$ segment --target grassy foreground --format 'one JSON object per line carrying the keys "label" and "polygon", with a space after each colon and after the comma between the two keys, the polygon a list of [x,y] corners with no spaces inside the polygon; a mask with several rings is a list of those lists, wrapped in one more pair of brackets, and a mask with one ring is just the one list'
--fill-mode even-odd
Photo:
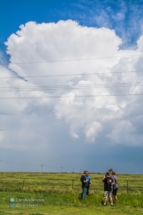
{"label": "grassy foreground", "polygon": [[[112,208],[109,203],[107,206],[103,206],[103,183],[101,182],[102,174],[90,174],[92,178],[93,185],[90,190],[90,196],[86,196],[85,200],[83,202],[80,198],[81,186],[79,179],[80,173],[75,174],[69,173],[61,173],[57,174],[47,173],[42,174],[40,173],[0,173],[0,214],[5,215],[71,215],[103,215],[108,213],[111,215],[139,215],[143,214],[143,175],[118,175],[119,183],[118,201]],[[15,200],[14,205],[10,200],[12,197]]]}
{"label": "grassy foreground", "polygon": [[[9,214],[28,215],[66,215],[70,215],[75,214],[73,215],[86,214],[91,215],[95,214],[100,215],[109,213],[112,215],[127,215],[132,214],[139,215],[143,214],[143,194],[127,194],[123,193],[118,195],[119,197],[118,201],[112,208],[109,203],[107,206],[102,206],[103,196],[99,194],[92,194],[86,197],[84,201],[80,200],[80,194],[73,192],[64,193],[58,192],[53,192],[45,193],[47,192],[35,193],[24,193],[20,192],[12,193],[0,192],[0,214],[9,215]],[[15,198],[15,205],[12,209],[10,206],[10,198]],[[40,202],[35,201],[40,199]]]}
{"label": "grassy foreground", "polygon": [[28,210],[28,209],[22,212],[21,210],[17,211],[16,210],[12,211],[8,210],[2,211],[0,214],[7,215],[88,215],[103,215],[107,214],[114,215],[142,215],[143,213],[143,209],[137,208],[138,209],[127,206],[122,208],[117,207],[115,208],[107,208],[93,207],[89,207],[87,208],[86,206],[78,207],[70,207],[52,206],[48,206],[47,209],[41,207],[41,209],[36,212],[37,211],[32,209]]}

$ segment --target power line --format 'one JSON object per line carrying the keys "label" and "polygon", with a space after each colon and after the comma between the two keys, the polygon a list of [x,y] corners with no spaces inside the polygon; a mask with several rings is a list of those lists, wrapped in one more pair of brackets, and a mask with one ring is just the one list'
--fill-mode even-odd
{"label": "power line", "polygon": [[81,95],[77,96],[41,96],[37,97],[39,96],[35,97],[0,97],[0,100],[13,99],[35,99],[50,98],[48,99],[53,98],[62,98],[60,99],[65,98],[79,98],[90,97],[88,98],[93,97],[114,97],[118,96],[116,97],[121,96],[119,97],[126,96],[143,96],[143,94],[141,93],[137,93],[139,94],[116,94],[110,95],[106,94],[98,95],[100,94],[94,95],[83,95],[79,96]]}
{"label": "power line", "polygon": [[141,87],[142,85],[143,87],[143,83],[138,83],[139,82],[135,83],[123,83],[120,85],[115,84],[99,85],[94,86],[96,85],[75,86],[77,87],[67,85],[59,86],[61,85],[53,86],[36,86],[21,87],[17,88],[19,87],[13,88],[15,87],[0,87],[0,92],[12,92],[16,91],[20,92],[31,91],[31,92],[36,91],[44,91],[61,90],[87,90],[94,89],[111,88],[121,88],[135,86]]}
{"label": "power line", "polygon": [[38,165],[31,164],[19,163],[8,161],[6,161],[0,160],[0,162],[5,163],[17,165],[22,165],[35,166],[40,166],[40,164]]}
{"label": "power line", "polygon": [[[24,64],[36,64],[51,63],[65,62],[80,61],[92,60],[99,59],[106,59],[115,58],[119,58],[128,57],[126,56],[131,57],[136,57],[142,55],[143,53],[138,53],[140,54],[134,55],[118,56],[112,56],[106,57],[108,56],[102,57],[98,57],[82,58],[71,59],[57,60],[49,60],[41,62],[40,61],[38,62],[39,61],[20,62],[13,62],[15,63],[10,62],[10,64],[15,64],[19,65]],[[3,64],[5,63],[1,63],[0,65],[9,65],[9,63],[5,64],[7,63]]]}
{"label": "power line", "polygon": [[116,87],[128,86],[132,86],[136,85],[141,86],[143,85],[143,82],[112,82],[110,83],[106,82],[108,83],[96,84],[98,83],[84,84],[79,84],[75,85],[67,84],[60,84],[52,85],[54,84],[44,85],[30,85],[32,86],[28,85],[29,86],[25,85],[22,85],[18,87],[18,86],[16,87],[12,86],[6,87],[4,86],[0,87],[0,90],[7,89],[11,89],[12,91],[12,89],[16,90],[25,89],[39,89],[43,88],[54,89],[66,89],[64,88],[73,89],[73,88],[80,89],[91,88],[95,87],[93,88],[104,87],[114,87],[118,86]]}
{"label": "power line", "polygon": [[[95,83],[89,84],[79,84],[76,86],[82,87],[96,86],[94,85],[98,86],[110,86],[115,85],[115,86],[119,85],[119,86],[123,84],[124,85],[130,85],[143,84],[143,82],[113,82],[109,83],[105,83],[99,84]],[[65,84],[58,84],[56,85],[39,85],[35,86],[31,85],[32,86],[28,85],[30,86],[23,85],[19,87],[0,87],[1,88],[12,88],[16,89],[28,87],[34,88],[37,87],[35,88],[40,87],[73,87],[73,85]]]}
{"label": "power line", "polygon": [[[48,168],[58,168],[58,169],[61,168],[60,166],[57,166],[57,167],[54,166],[50,166],[46,164],[30,164],[30,163],[20,163],[19,162],[17,163],[17,162],[11,162],[11,161],[0,160],[1,163],[12,164],[12,165],[19,165],[19,166],[23,166],[24,165],[24,166],[37,166],[42,168],[44,166],[48,167]],[[68,166],[64,166],[64,167],[68,167]],[[62,167],[62,168],[64,168]]]}
{"label": "power line", "polygon": [[47,75],[39,75],[35,76],[37,75],[29,76],[22,76],[6,77],[0,77],[0,79],[8,79],[15,78],[13,79],[18,78],[49,78],[56,77],[60,77],[64,76],[62,77],[69,76],[82,76],[95,75],[99,74],[100,75],[112,74],[112,75],[116,74],[129,73],[139,73],[143,72],[143,71],[128,71],[124,72],[102,72],[86,73],[81,73],[67,74],[63,74]]}

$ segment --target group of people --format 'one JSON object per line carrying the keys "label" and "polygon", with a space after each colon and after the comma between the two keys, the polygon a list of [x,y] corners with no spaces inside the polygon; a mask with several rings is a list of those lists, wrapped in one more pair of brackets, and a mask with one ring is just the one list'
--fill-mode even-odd
{"label": "group of people", "polygon": [[104,176],[102,180],[103,183],[104,181],[104,206],[108,205],[107,204],[108,199],[110,200],[111,206],[113,206],[113,202],[116,202],[117,201],[117,197],[118,183],[118,179],[115,172],[114,173],[113,169],[109,169]]}
{"label": "group of people", "polygon": [[[114,204],[112,203],[117,201],[118,179],[115,172],[114,173],[113,169],[109,169],[106,173],[102,179],[102,181],[104,184],[104,201],[103,205],[106,206],[109,198],[111,206]],[[81,197],[82,201],[84,199],[86,195],[89,195],[89,192],[90,184],[92,184],[90,176],[88,171],[84,171],[80,179],[82,184],[82,190]]]}

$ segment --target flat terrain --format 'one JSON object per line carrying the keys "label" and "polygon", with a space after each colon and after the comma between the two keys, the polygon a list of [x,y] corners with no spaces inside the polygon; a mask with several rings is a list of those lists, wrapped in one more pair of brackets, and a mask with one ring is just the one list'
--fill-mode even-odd
{"label": "flat terrain", "polygon": [[[80,180],[79,180],[81,173],[14,173],[4,173],[0,172],[0,214],[6,214],[37,215],[53,215],[77,215],[84,214],[93,215],[91,214],[103,215],[108,213],[116,215],[116,214],[120,215],[133,214],[137,215],[143,214],[143,175],[118,175],[119,183],[118,201],[112,208],[109,203],[106,207],[102,205],[103,199],[103,184],[101,181],[103,174],[90,174],[93,184],[90,190],[90,195],[86,197],[84,201],[81,201],[80,197],[81,187]],[[12,202],[12,198],[14,198],[14,202]]]}

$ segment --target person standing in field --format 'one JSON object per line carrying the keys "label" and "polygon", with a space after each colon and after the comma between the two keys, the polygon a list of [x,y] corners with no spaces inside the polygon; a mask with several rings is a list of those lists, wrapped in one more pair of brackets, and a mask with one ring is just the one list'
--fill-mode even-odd
{"label": "person standing in field", "polygon": [[114,183],[112,177],[111,179],[110,174],[108,171],[104,176],[102,180],[103,183],[104,181],[104,206],[108,205],[107,204],[108,198],[110,199],[111,206],[113,206],[112,192],[112,188],[111,188],[113,184]]}
{"label": "person standing in field", "polygon": [[86,176],[86,172],[85,170],[81,176],[80,180],[82,184],[82,188],[81,199],[83,200],[87,192],[87,185],[86,181],[87,183]]}
{"label": "person standing in field", "polygon": [[[112,174],[113,173],[113,169],[111,167],[108,171],[110,175],[110,176],[113,180],[114,182],[114,178]],[[111,186],[112,194],[113,192],[113,186]]]}
{"label": "person standing in field", "polygon": [[112,175],[113,169],[111,167],[108,171],[110,174],[111,177]]}
{"label": "person standing in field", "polygon": [[85,175],[86,179],[87,183],[86,181],[87,186],[87,190],[86,194],[89,195],[89,192],[90,184],[92,184],[91,179],[90,175],[89,177],[89,172],[87,170]]}
{"label": "person standing in field", "polygon": [[117,201],[117,197],[118,183],[118,179],[115,172],[112,172],[112,177],[114,182],[112,194],[113,194],[114,203],[115,202]]}

